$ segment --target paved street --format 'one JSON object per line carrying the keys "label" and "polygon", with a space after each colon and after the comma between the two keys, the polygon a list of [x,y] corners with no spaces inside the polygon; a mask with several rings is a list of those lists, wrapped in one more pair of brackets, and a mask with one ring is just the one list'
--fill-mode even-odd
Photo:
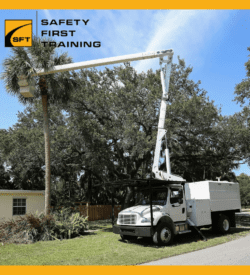
{"label": "paved street", "polygon": [[213,247],[181,255],[168,258],[147,263],[141,265],[250,265],[250,234],[248,236],[223,244]]}

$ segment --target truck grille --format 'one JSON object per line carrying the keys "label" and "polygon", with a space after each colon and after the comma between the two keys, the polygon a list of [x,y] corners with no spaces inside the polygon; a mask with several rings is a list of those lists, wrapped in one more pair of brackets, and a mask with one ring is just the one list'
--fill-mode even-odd
{"label": "truck grille", "polygon": [[138,215],[132,214],[119,214],[118,217],[118,222],[121,224],[136,224],[137,216]]}

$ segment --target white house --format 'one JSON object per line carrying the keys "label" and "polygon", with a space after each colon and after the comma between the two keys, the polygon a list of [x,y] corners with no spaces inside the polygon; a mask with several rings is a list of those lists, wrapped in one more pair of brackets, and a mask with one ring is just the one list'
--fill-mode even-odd
{"label": "white house", "polygon": [[45,191],[29,190],[1,190],[0,188],[0,220],[7,220],[30,213],[34,213],[38,212],[39,213],[44,212],[45,206]]}

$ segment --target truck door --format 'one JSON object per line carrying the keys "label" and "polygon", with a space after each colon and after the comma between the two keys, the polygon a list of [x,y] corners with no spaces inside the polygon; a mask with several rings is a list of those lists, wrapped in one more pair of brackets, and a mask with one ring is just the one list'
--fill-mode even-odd
{"label": "truck door", "polygon": [[186,205],[182,187],[170,187],[169,202],[169,208],[168,206],[170,216],[174,222],[183,221],[187,220],[186,219]]}

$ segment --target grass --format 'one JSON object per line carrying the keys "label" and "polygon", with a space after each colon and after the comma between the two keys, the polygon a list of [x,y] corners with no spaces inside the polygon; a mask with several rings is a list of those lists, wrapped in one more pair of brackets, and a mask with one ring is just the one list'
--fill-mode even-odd
{"label": "grass", "polygon": [[[100,220],[98,221],[90,221],[88,222],[89,226],[89,231],[93,231],[102,229],[103,230],[109,228],[111,228],[111,220]],[[117,220],[116,218],[115,221]]]}
{"label": "grass", "polygon": [[102,222],[90,222],[90,232],[83,236],[78,238],[60,241],[51,241],[39,242],[32,244],[18,244],[0,245],[0,265],[134,265],[173,256],[214,246],[245,236],[250,233],[250,228],[233,228],[230,234],[223,236],[213,233],[209,230],[203,230],[203,234],[208,238],[207,242],[201,241],[198,235],[192,233],[175,236],[174,245],[167,247],[159,247],[154,245],[150,239],[140,238],[136,241],[132,242],[122,242],[119,235],[113,234],[111,226],[106,220]]}

